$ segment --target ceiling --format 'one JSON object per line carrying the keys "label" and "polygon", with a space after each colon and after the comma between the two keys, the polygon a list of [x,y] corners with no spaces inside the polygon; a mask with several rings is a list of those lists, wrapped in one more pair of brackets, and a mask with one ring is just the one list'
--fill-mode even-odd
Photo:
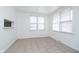
{"label": "ceiling", "polygon": [[53,12],[58,8],[60,7],[58,6],[16,6],[15,9],[16,7],[17,11],[19,11],[31,13],[38,13],[45,14],[49,14]]}

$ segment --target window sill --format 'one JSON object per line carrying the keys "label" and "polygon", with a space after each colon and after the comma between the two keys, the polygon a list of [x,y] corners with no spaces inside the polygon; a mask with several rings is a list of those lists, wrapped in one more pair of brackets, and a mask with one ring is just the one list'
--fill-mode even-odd
{"label": "window sill", "polygon": [[73,33],[67,32],[58,31],[52,30],[55,32],[57,32],[67,34],[72,34],[73,36]]}

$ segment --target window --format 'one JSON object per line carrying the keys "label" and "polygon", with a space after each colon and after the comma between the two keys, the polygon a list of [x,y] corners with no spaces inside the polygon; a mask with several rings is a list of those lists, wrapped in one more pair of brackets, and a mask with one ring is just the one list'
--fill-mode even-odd
{"label": "window", "polygon": [[34,16],[30,17],[30,30],[44,30],[44,17],[39,17]]}
{"label": "window", "polygon": [[30,17],[30,24],[31,22],[30,26],[30,30],[37,30],[37,18],[35,17]]}
{"label": "window", "polygon": [[53,18],[53,30],[58,31],[59,31],[59,23],[60,19],[59,14],[55,14]]}
{"label": "window", "polygon": [[61,14],[61,22],[60,20],[61,27],[61,31],[64,32],[70,32],[71,34],[72,30],[72,10],[71,9],[68,9],[64,10]]}
{"label": "window", "polygon": [[44,18],[42,17],[38,17],[38,30],[44,30]]}
{"label": "window", "polygon": [[53,30],[58,31],[65,32],[72,33],[72,22],[73,10],[69,8],[67,9],[65,9],[61,11],[61,14],[60,12],[54,15],[53,18]]}

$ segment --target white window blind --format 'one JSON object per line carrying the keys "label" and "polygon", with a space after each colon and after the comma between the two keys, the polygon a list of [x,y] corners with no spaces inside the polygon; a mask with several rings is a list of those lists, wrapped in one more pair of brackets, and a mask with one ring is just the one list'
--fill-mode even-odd
{"label": "white window blind", "polygon": [[38,17],[38,30],[44,30],[44,17]]}
{"label": "white window blind", "polygon": [[58,31],[65,32],[72,33],[72,24],[73,14],[73,10],[70,8],[66,8],[68,9],[65,9],[60,12],[59,12],[53,16],[53,29],[54,31]]}
{"label": "white window blind", "polygon": [[45,23],[44,17],[39,17],[33,16],[35,17],[30,17],[30,30],[44,30],[44,25],[45,27],[44,23]]}
{"label": "white window blind", "polygon": [[54,15],[53,20],[53,30],[58,31],[59,31],[59,24],[60,18],[58,13]]}
{"label": "white window blind", "polygon": [[61,31],[63,32],[67,32],[72,33],[72,18],[73,12],[72,14],[72,9],[68,8],[70,9],[63,10],[61,14],[61,24],[60,22],[61,26]]}
{"label": "white window blind", "polygon": [[30,18],[30,23],[37,23],[37,18],[33,16],[31,17]]}

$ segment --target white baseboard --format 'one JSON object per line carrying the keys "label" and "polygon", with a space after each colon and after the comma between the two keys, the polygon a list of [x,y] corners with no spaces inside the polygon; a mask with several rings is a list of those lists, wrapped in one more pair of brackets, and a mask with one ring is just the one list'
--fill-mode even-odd
{"label": "white baseboard", "polygon": [[53,36],[49,36],[53,39],[54,39],[59,42],[66,45],[71,48],[78,52],[79,52],[79,50],[76,49],[63,42],[59,40],[56,40],[58,39],[51,37]]}
{"label": "white baseboard", "polygon": [[29,37],[19,37],[16,39],[22,39],[31,38],[35,38],[46,37],[50,37],[48,36],[31,36]]}
{"label": "white baseboard", "polygon": [[12,41],[10,41],[10,42],[4,49],[0,51],[0,53],[4,53],[12,44],[16,41],[16,39]]}

